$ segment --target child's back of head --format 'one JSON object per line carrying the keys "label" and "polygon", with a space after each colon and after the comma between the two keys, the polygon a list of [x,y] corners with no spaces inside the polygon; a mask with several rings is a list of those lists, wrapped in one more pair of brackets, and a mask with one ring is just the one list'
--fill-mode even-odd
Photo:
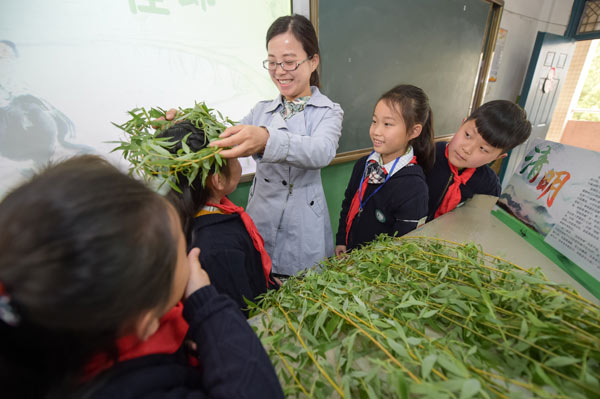
{"label": "child's back of head", "polygon": [[[192,221],[198,212],[208,201],[212,193],[212,188],[210,182],[206,179],[216,173],[220,173],[227,179],[231,177],[230,164],[237,163],[237,159],[233,158],[225,162],[221,168],[217,171],[214,164],[203,180],[203,174],[201,170],[195,179],[191,182],[184,176],[178,176],[178,180],[176,184],[180,192],[172,190],[168,193],[167,198],[176,208],[181,218],[184,231],[189,238]],[[175,144],[168,149],[172,154],[176,154],[182,147],[182,143],[184,139],[191,152],[198,152],[207,147],[209,142],[203,129],[195,126],[191,121],[184,121],[183,122],[175,124],[157,135],[158,138],[167,138]],[[239,182],[239,176],[236,177]]]}
{"label": "child's back of head", "polygon": [[486,103],[477,108],[467,119],[467,121],[474,120],[477,128],[478,132],[487,143],[492,146],[500,149],[504,153],[521,144],[527,140],[531,132],[531,123],[528,121],[526,113],[520,106],[512,102],[505,100],[495,100]]}
{"label": "child's back of head", "polygon": [[80,156],[50,167],[8,195],[0,204],[0,298],[4,301],[0,312],[11,313],[16,319],[0,317],[0,369],[2,392],[19,391],[18,397],[44,397],[46,392],[68,387],[80,381],[83,366],[92,354],[101,351],[114,354],[115,341],[125,327],[143,311],[164,305],[168,302],[177,254],[176,241],[167,202],[142,184],[125,175],[102,159],[94,156]]}

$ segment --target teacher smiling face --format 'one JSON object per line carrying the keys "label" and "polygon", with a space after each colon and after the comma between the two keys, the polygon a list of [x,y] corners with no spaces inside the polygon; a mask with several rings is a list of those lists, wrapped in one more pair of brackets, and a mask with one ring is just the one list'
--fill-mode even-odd
{"label": "teacher smiling face", "polygon": [[268,55],[268,59],[264,61],[263,65],[268,69],[272,80],[281,94],[290,102],[298,97],[311,96],[310,81],[312,73],[317,69],[319,62],[319,54],[307,54],[302,44],[294,35],[290,30],[286,32],[275,36],[269,40],[267,45]]}

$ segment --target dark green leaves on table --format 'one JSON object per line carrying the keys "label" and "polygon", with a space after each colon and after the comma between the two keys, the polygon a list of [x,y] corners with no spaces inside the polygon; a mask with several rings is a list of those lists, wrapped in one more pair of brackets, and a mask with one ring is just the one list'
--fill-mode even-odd
{"label": "dark green leaves on table", "polygon": [[414,238],[394,239],[382,236],[376,241],[342,259],[331,259],[324,262],[320,270],[310,270],[286,282],[280,290],[267,293],[258,305],[251,304],[255,327],[276,368],[287,397],[344,398],[570,398],[600,398],[600,311],[598,306],[583,298],[570,288],[546,280],[540,270],[526,270],[501,259],[484,253],[473,244],[462,245],[436,239]]}
{"label": "dark green leaves on table", "polygon": [[198,128],[203,130],[208,141],[214,141],[229,126],[235,123],[229,119],[224,117],[217,111],[218,117],[203,102],[195,104],[193,108],[179,109],[175,118],[171,121],[156,119],[160,117],[165,117],[166,111],[160,108],[152,108],[148,110],[140,107],[127,112],[132,118],[122,124],[113,124],[125,132],[127,136],[125,140],[114,142],[119,145],[112,151],[121,150],[124,158],[131,163],[130,173],[139,175],[149,180],[159,178],[161,187],[165,182],[176,191],[180,191],[176,184],[180,182],[180,178],[184,178],[191,184],[200,173],[203,186],[212,167],[217,173],[226,160],[219,155],[221,149],[217,147],[207,147],[197,152],[191,151],[184,139],[182,143],[182,148],[176,154],[172,154],[167,150],[175,143],[169,142],[167,138],[159,138],[155,136],[179,121],[186,120],[191,122]]}

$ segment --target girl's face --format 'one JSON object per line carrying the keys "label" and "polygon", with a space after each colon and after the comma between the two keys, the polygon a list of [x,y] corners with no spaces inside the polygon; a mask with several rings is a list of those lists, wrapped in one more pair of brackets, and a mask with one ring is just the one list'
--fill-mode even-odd
{"label": "girl's face", "polygon": [[[291,101],[299,97],[307,96],[311,95],[310,84],[310,77],[313,71],[315,71],[319,63],[319,57],[316,53],[311,59],[304,62],[294,71],[286,71],[282,69],[280,65],[276,66],[275,70],[269,71],[272,80],[280,92],[287,100]],[[268,60],[276,62],[295,62],[299,63],[305,60],[309,56],[304,50],[301,42],[296,39],[292,32],[288,32],[275,36],[269,41],[267,46],[268,54]]]}
{"label": "girl's face", "polygon": [[414,125],[408,132],[400,110],[389,106],[387,102],[382,100],[378,102],[375,108],[369,133],[373,143],[374,149],[377,153],[381,154],[384,164],[389,162],[405,154],[409,141],[416,137],[421,133],[422,125]]}

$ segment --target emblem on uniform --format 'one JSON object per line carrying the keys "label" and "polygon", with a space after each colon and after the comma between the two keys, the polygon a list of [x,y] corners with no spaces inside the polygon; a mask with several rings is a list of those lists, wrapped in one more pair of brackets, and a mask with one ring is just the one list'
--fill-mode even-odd
{"label": "emblem on uniform", "polygon": [[385,223],[386,219],[385,215],[381,210],[377,209],[376,208],[375,215],[377,220],[381,223]]}

